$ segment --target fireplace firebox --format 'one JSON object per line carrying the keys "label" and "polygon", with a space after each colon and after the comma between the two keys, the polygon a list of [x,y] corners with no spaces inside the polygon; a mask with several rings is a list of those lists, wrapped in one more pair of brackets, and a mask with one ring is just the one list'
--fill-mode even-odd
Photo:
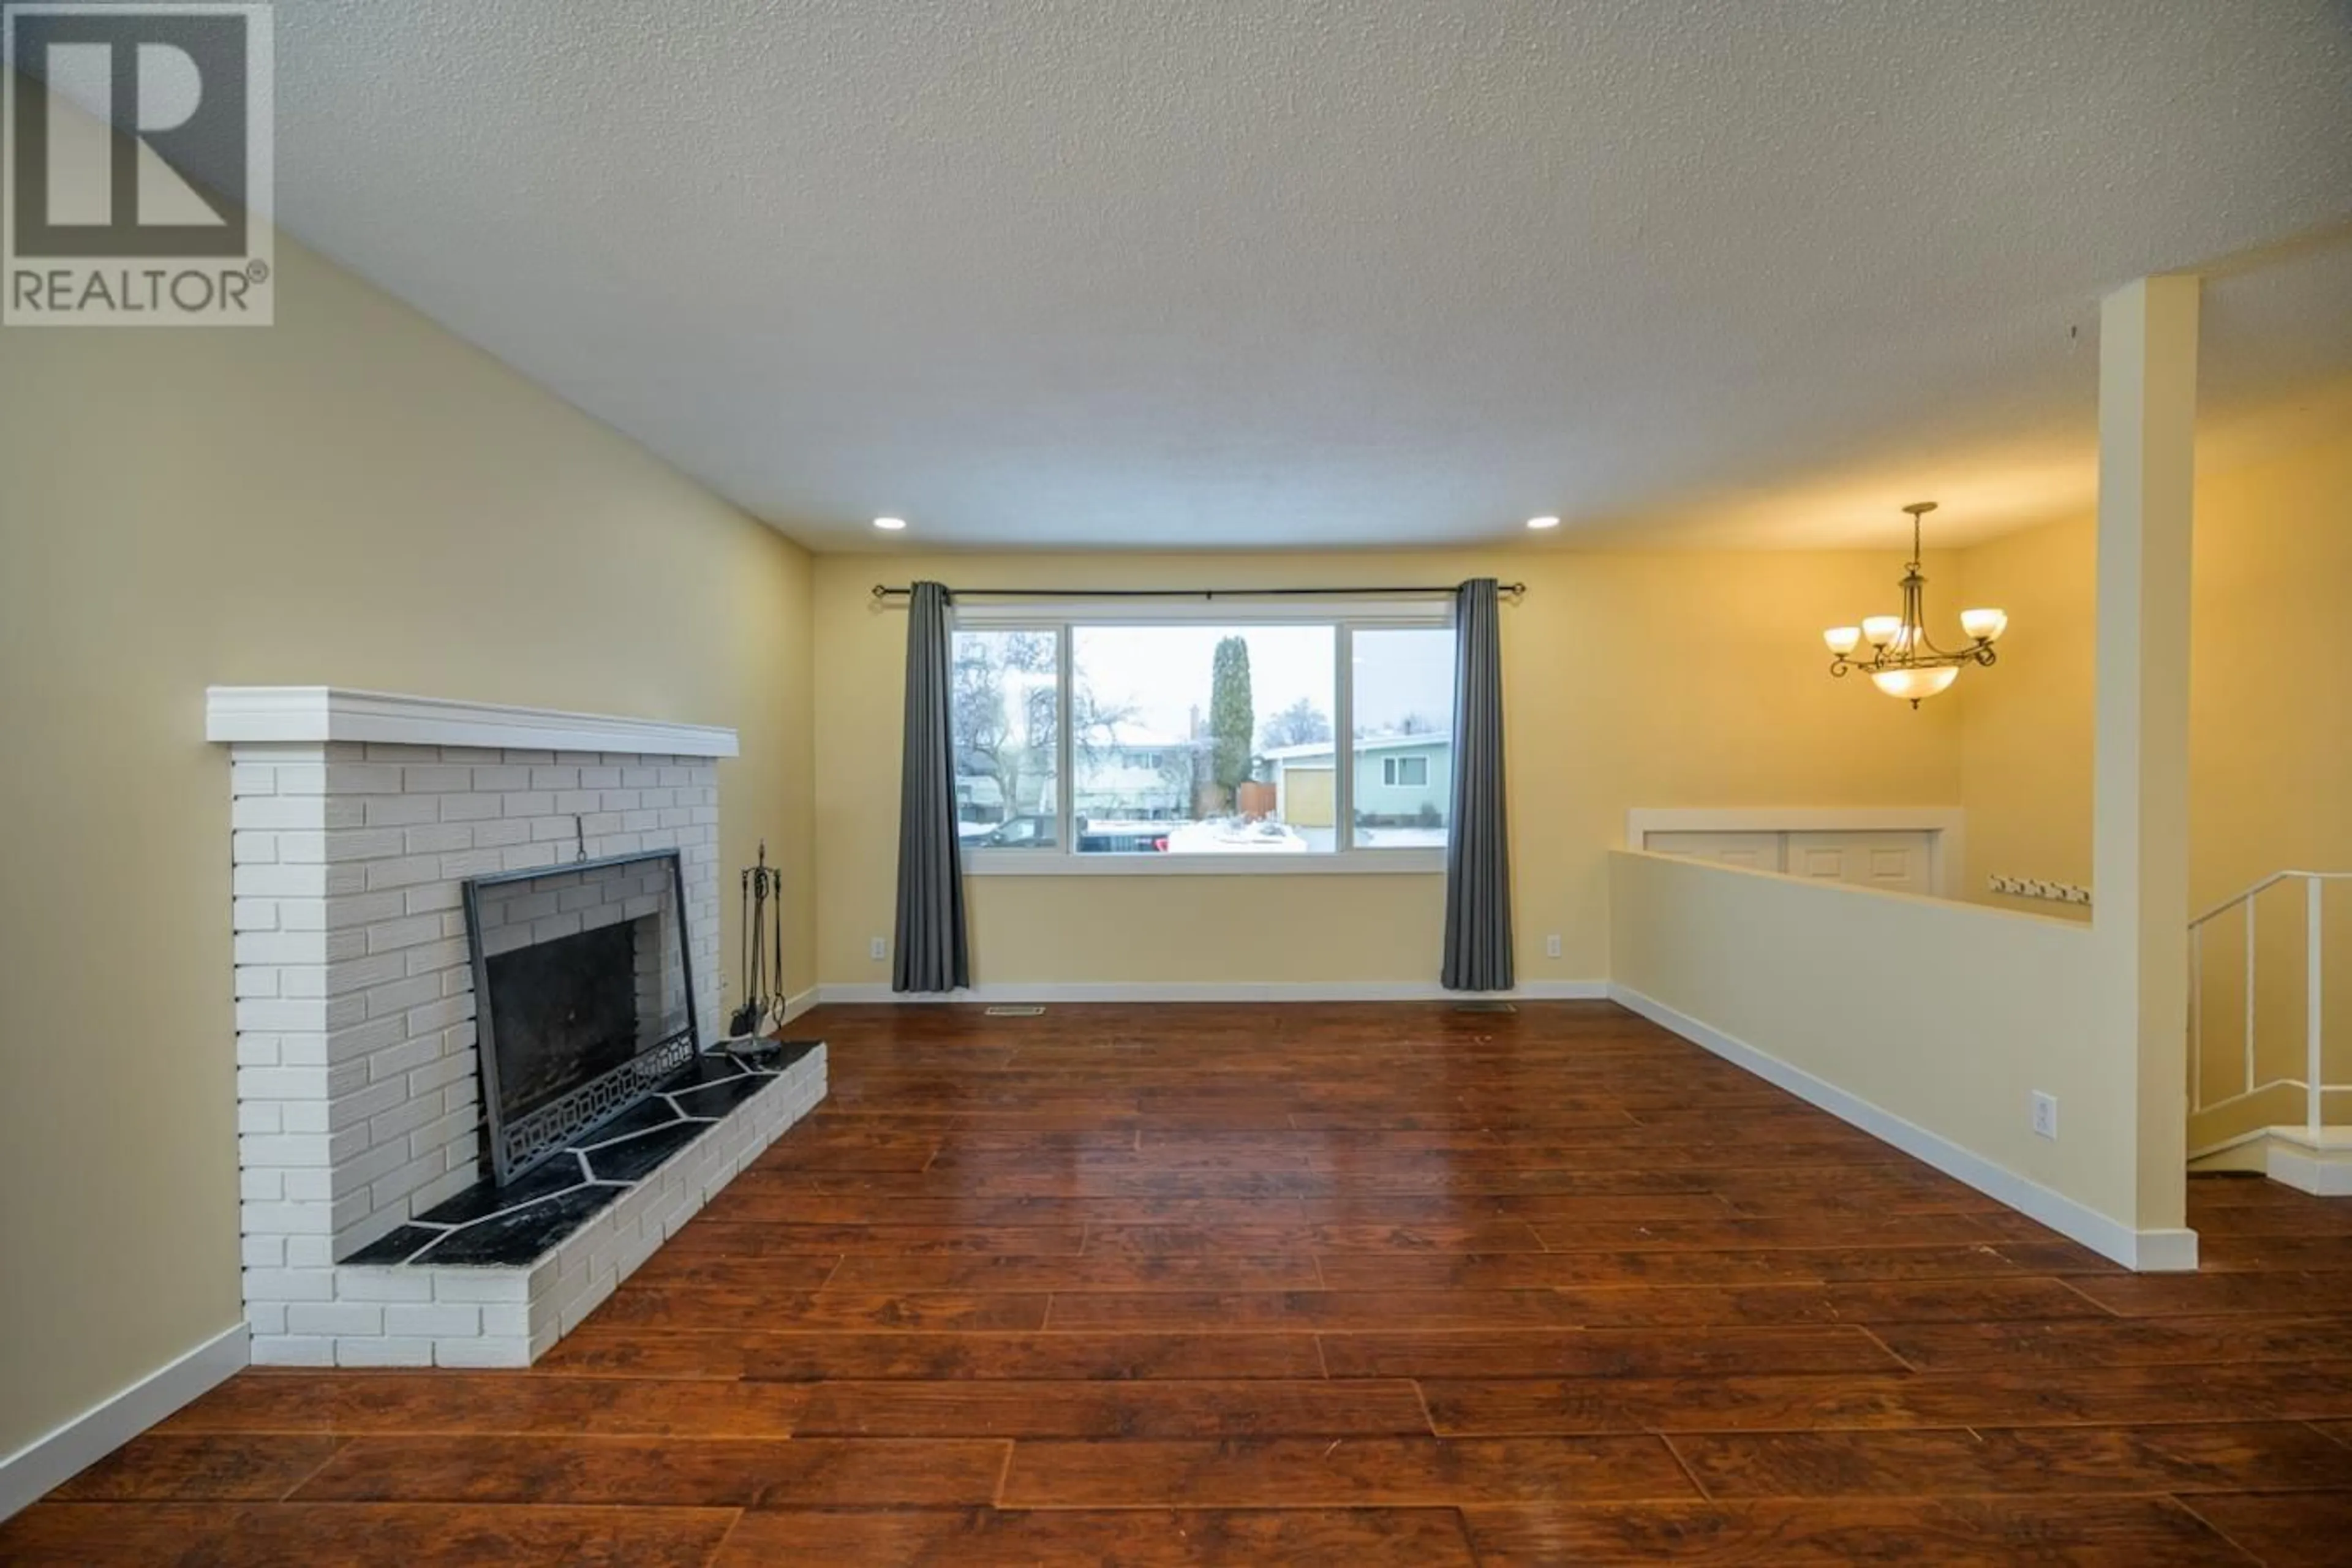
{"label": "fireplace firebox", "polygon": [[591,1130],[631,1110],[692,1059],[699,1047],[680,855],[663,850],[473,878],[461,885],[472,960],[489,1176],[501,1186],[517,1179]]}

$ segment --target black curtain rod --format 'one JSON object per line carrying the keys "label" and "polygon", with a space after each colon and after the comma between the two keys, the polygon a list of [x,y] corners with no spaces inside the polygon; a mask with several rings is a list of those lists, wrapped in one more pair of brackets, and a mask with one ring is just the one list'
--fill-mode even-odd
{"label": "black curtain rod", "polygon": [[[1454,595],[1455,585],[1423,585],[1398,587],[1280,587],[1226,589],[1034,589],[996,588],[949,589],[950,597],[981,596],[1100,599],[1134,598],[1171,598],[1211,600],[1225,598],[1308,596],[1347,596],[1364,597],[1414,595]],[[877,584],[871,590],[876,600],[910,595],[911,588]],[[1525,583],[1499,584],[1497,592],[1516,597],[1526,594]]]}

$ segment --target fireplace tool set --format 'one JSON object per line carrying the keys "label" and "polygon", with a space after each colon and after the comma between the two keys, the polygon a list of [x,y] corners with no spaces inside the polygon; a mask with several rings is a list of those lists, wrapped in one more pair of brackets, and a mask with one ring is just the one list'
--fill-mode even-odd
{"label": "fireplace tool set", "polygon": [[784,1025],[783,968],[782,952],[782,872],[767,865],[765,840],[761,841],[757,866],[742,870],[741,879],[744,1001],[730,1017],[730,1044],[740,1041],[750,1051],[771,1048]]}

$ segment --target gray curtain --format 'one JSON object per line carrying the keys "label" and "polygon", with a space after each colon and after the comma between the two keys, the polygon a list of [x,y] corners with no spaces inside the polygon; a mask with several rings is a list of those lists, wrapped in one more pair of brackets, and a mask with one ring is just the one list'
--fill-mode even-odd
{"label": "gray curtain", "polygon": [[1456,670],[1453,728],[1454,758],[1442,984],[1448,989],[1473,991],[1508,990],[1514,983],[1504,760],[1505,755],[1497,583],[1493,579],[1476,579],[1461,584],[1456,594]]}
{"label": "gray curtain", "polygon": [[947,588],[934,581],[913,584],[908,610],[896,927],[892,984],[894,992],[944,992],[969,985],[969,962],[957,818],[950,718],[951,605]]}

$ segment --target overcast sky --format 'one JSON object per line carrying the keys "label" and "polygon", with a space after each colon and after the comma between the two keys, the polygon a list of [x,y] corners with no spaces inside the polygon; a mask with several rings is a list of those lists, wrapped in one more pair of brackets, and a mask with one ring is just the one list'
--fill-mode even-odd
{"label": "overcast sky", "polygon": [[[1192,708],[1198,707],[1205,722],[1210,706],[1214,648],[1221,637],[1239,633],[1249,644],[1253,702],[1260,724],[1304,696],[1328,718],[1333,708],[1335,632],[1328,626],[1278,626],[1246,627],[1171,626],[1075,628],[1072,636],[1076,675],[1104,706],[1133,705],[1140,726],[1162,737],[1180,738],[1188,732]],[[1434,627],[1356,632],[1355,721],[1360,731],[1391,731],[1410,712],[1442,729],[1449,723],[1452,700],[1452,629]]]}

